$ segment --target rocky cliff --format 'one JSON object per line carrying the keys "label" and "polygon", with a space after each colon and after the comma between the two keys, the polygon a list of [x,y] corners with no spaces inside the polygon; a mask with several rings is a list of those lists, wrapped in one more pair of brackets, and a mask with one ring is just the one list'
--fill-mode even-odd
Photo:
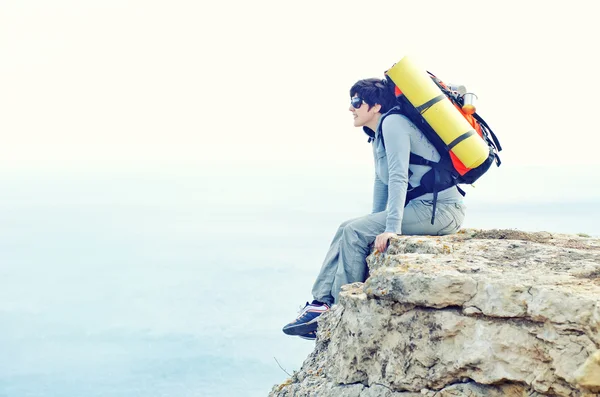
{"label": "rocky cliff", "polygon": [[340,296],[340,302],[320,319],[318,337],[314,350],[289,380],[273,387],[270,396],[368,397],[521,396],[600,396],[600,240],[583,236],[520,232],[513,230],[470,230],[452,236],[436,237],[401,236],[392,241],[386,254],[374,254],[367,259],[371,274],[366,282],[347,285]]}

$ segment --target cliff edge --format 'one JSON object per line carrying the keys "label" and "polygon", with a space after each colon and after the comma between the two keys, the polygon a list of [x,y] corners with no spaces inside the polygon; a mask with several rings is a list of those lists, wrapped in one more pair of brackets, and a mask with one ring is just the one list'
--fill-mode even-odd
{"label": "cliff edge", "polygon": [[522,232],[514,230],[482,230],[466,229],[455,235],[439,237],[417,236],[399,236],[392,241],[386,254],[373,254],[367,258],[371,276],[364,282],[344,286],[338,304],[320,318],[318,337],[314,350],[289,380],[273,387],[269,396],[369,397],[530,396],[600,396],[600,239],[574,235]]}

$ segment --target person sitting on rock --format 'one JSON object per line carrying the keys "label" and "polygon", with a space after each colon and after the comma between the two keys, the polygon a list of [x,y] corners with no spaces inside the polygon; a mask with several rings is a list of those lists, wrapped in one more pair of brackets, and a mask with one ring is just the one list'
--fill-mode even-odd
{"label": "person sitting on rock", "polygon": [[427,193],[411,198],[411,191],[420,186],[421,178],[432,168],[428,166],[409,164],[410,154],[414,153],[428,160],[439,161],[440,154],[416,126],[402,114],[395,97],[393,82],[371,78],[357,81],[350,89],[351,105],[349,109],[354,119],[354,126],[362,128],[370,136],[375,164],[375,175],[372,212],[368,215],[346,221],[341,224],[334,237],[312,290],[313,301],[305,305],[296,319],[282,328],[284,333],[312,340],[316,339],[317,319],[336,302],[342,285],[365,281],[368,275],[367,258],[372,246],[382,254],[386,249],[390,238],[397,235],[445,235],[457,232],[463,222],[465,210],[463,197],[455,184],[438,192],[434,219],[432,218],[434,194]]}

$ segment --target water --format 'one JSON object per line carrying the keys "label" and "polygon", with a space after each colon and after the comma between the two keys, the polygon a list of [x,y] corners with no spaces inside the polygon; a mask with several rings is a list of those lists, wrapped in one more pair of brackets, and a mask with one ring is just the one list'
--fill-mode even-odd
{"label": "water", "polygon": [[[370,193],[340,179],[334,188],[331,183],[307,183],[311,177],[295,179],[300,188],[276,188],[286,179],[272,174],[267,178],[207,177],[203,175],[134,174],[128,175],[47,175],[20,176],[2,181],[5,190],[0,209],[0,397],[83,396],[266,396],[272,386],[288,378],[275,360],[288,372],[298,369],[312,348],[311,342],[283,335],[279,329],[295,316],[297,307],[310,297],[310,289],[335,228],[342,220],[362,214]],[[599,234],[597,200],[591,198],[577,202],[515,203],[468,202],[467,226]],[[338,200],[356,193],[357,200]]]}

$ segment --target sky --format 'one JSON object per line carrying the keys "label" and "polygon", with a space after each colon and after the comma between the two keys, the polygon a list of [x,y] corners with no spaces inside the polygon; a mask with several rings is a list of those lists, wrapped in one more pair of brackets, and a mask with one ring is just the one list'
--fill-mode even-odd
{"label": "sky", "polygon": [[[559,211],[575,231],[597,232],[591,212],[600,200],[598,102],[600,61],[597,52],[600,29],[594,0],[549,1],[531,0],[480,1],[274,0],[0,0],[0,216],[0,238],[10,250],[0,265],[29,281],[29,268],[9,265],[19,256],[46,272],[53,272],[45,260],[58,262],[72,254],[75,268],[62,266],[65,284],[78,275],[88,278],[87,268],[77,263],[121,256],[143,267],[148,263],[138,252],[161,252],[160,261],[178,264],[194,261],[180,245],[193,251],[225,261],[230,242],[245,234],[266,241],[260,250],[284,249],[289,258],[266,258],[282,262],[280,277],[296,251],[299,267],[315,262],[307,253],[312,242],[288,237],[291,230],[321,241],[325,250],[329,240],[316,238],[327,234],[348,215],[358,216],[371,211],[373,156],[363,131],[354,127],[349,107],[349,88],[359,79],[384,76],[385,71],[407,54],[446,82],[462,84],[478,95],[478,113],[488,122],[502,143],[502,165],[467,190],[467,200],[493,228],[511,208],[499,210],[489,203],[527,202],[514,217],[533,218],[528,227],[543,217],[554,231],[563,227],[548,214]],[[251,256],[238,265],[249,268],[231,279],[246,283],[243,277],[264,265]],[[576,201],[582,206],[538,206],[543,201]],[[106,240],[124,248],[125,254],[105,248]],[[42,301],[43,293],[28,298]]]}
{"label": "sky", "polygon": [[588,171],[600,166],[598,126],[594,124],[600,80],[592,74],[600,68],[595,49],[600,32],[593,1],[548,2],[544,1],[463,2],[449,1],[364,1],[346,0],[286,2],[268,0],[246,1],[146,1],[131,0],[73,1],[0,0],[0,137],[0,167],[13,176],[58,173],[99,173],[158,172],[166,170],[229,174],[238,172],[257,173],[275,169],[282,173],[305,171],[317,175],[341,175],[342,171],[372,173],[372,155],[361,130],[353,127],[349,107],[349,88],[358,78],[377,77],[407,54],[445,81],[463,84],[478,95],[478,113],[488,122],[503,144],[503,169],[518,174],[523,167],[547,167],[561,170],[584,166]]}

